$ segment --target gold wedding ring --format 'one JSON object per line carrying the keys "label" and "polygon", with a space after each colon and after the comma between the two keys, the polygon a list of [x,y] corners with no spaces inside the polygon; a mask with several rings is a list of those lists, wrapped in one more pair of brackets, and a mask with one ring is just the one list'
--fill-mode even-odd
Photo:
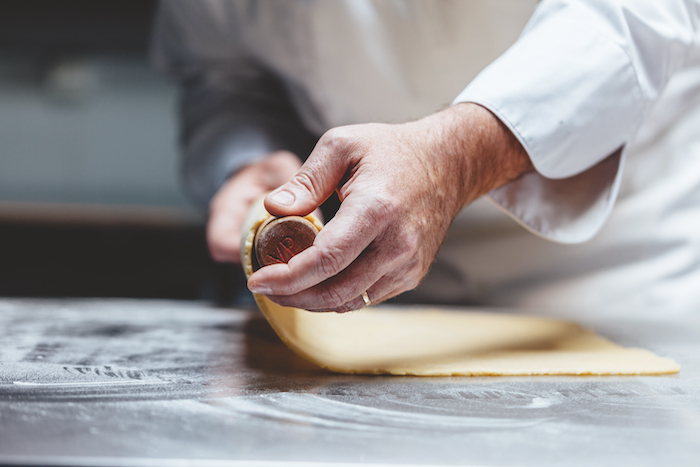
{"label": "gold wedding ring", "polygon": [[372,302],[371,301],[366,290],[361,295],[362,298],[365,304],[365,306],[370,306]]}

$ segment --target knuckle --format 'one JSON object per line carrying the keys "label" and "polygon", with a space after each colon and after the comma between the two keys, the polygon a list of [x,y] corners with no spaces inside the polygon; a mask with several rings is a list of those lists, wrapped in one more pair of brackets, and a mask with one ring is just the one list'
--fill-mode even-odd
{"label": "knuckle", "polygon": [[395,276],[398,293],[402,293],[409,290],[412,290],[418,287],[424,278],[427,271],[423,269],[417,260],[413,259],[404,265],[402,269],[403,273],[399,275]]}
{"label": "knuckle", "polygon": [[418,287],[422,281],[422,276],[420,275],[414,274],[408,277],[406,284],[407,290],[412,290]]}
{"label": "knuckle", "polygon": [[400,208],[400,204],[397,198],[390,194],[381,194],[373,200],[372,210],[375,216],[381,219],[390,219],[396,216],[399,212]]}
{"label": "knuckle", "polygon": [[322,304],[326,307],[330,307],[335,308],[340,307],[348,301],[347,292],[344,288],[340,286],[334,285],[322,289],[321,298]]}
{"label": "knuckle", "polygon": [[319,264],[318,269],[321,276],[328,278],[334,276],[341,271],[343,263],[343,254],[341,250],[337,248],[330,247],[322,249],[319,256]]}
{"label": "knuckle", "polygon": [[331,157],[352,158],[354,154],[364,154],[368,148],[369,141],[363,133],[355,130],[353,125],[345,126],[333,128],[324,133],[316,146]]}
{"label": "knuckle", "polygon": [[345,148],[349,140],[349,133],[344,127],[336,127],[325,132],[320,138],[319,143],[321,145],[331,152],[336,152]]}
{"label": "knuckle", "polygon": [[222,253],[217,250],[210,250],[210,255],[212,259],[216,262],[224,262],[226,258]]}
{"label": "knuckle", "polygon": [[416,257],[419,252],[421,243],[420,240],[420,236],[409,233],[404,233],[396,238],[393,248],[393,253],[394,259],[410,270],[414,269],[417,265]]}
{"label": "knuckle", "polygon": [[[417,263],[416,258],[418,254],[420,247],[420,241],[414,238],[409,238],[404,241],[403,255],[406,260],[412,263]],[[413,264],[413,267],[417,267],[417,264]]]}
{"label": "knuckle", "polygon": [[[319,174],[314,174],[312,169],[307,168],[306,171],[301,171],[296,174],[293,180],[293,182],[308,192],[314,197],[318,194],[320,189],[319,184]],[[310,169],[313,173],[307,173]]]}
{"label": "knuckle", "polygon": [[234,261],[240,253],[240,249],[237,243],[227,241],[214,237],[215,238],[210,237],[208,240],[208,247],[211,258],[218,262],[225,262]]}
{"label": "knuckle", "polygon": [[418,287],[423,280],[427,273],[427,268],[423,267],[418,261],[415,261],[411,264],[409,272],[406,277],[407,278],[406,285],[412,289]]}
{"label": "knuckle", "polygon": [[400,214],[400,204],[395,198],[390,195],[380,195],[374,196],[364,207],[364,220],[368,225],[377,226],[385,226],[394,222]]}
{"label": "knuckle", "polygon": [[317,311],[343,313],[356,310],[363,306],[353,306],[353,300],[336,305],[331,305],[323,307]]}
{"label": "knuckle", "polygon": [[345,304],[345,305],[338,307],[337,307],[332,310],[336,313],[345,313],[347,312],[356,310],[358,308],[348,305],[350,304]]}
{"label": "knuckle", "polygon": [[406,265],[411,266],[412,261],[413,262],[415,251],[414,247],[411,241],[406,239],[401,239],[397,246],[395,250],[397,259]]}
{"label": "knuckle", "polygon": [[220,246],[226,239],[225,235],[218,226],[210,226],[207,232],[207,241],[210,246],[215,248]]}
{"label": "knuckle", "polygon": [[237,252],[229,250],[210,249],[210,254],[213,260],[217,262],[235,262],[237,258]]}

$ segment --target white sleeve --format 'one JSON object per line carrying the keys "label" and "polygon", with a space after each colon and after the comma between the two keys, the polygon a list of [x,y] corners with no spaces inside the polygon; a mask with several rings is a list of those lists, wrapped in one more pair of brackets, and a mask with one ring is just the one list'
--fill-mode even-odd
{"label": "white sleeve", "polygon": [[262,158],[273,150],[286,149],[305,157],[318,139],[304,127],[281,80],[269,69],[249,54],[240,37],[241,22],[246,21],[245,10],[239,12],[241,4],[219,0],[169,0],[160,3],[153,34],[151,49],[152,60],[157,67],[178,80],[180,87],[180,137],[182,148],[182,170],[185,187],[194,200],[205,209],[211,198],[228,177],[245,166]]}
{"label": "white sleeve", "polygon": [[682,69],[690,51],[698,47],[697,30],[700,19],[700,0],[543,0],[517,42],[503,55],[488,67],[456,98],[455,102],[474,102],[488,108],[507,125],[528,153],[536,170],[490,193],[490,197],[530,229],[554,241],[573,243],[589,240],[600,228],[608,216],[617,195],[624,157],[624,147],[631,140],[674,73]]}

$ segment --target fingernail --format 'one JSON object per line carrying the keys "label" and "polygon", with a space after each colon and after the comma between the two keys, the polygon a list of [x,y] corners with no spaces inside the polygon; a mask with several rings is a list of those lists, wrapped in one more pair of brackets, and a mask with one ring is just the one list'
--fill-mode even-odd
{"label": "fingernail", "polygon": [[272,294],[272,290],[268,287],[261,284],[252,284],[249,286],[249,290],[254,293],[262,295],[270,295]]}
{"label": "fingernail", "polygon": [[296,198],[294,194],[287,190],[279,190],[275,191],[269,195],[269,200],[279,205],[284,206],[290,206],[294,203]]}

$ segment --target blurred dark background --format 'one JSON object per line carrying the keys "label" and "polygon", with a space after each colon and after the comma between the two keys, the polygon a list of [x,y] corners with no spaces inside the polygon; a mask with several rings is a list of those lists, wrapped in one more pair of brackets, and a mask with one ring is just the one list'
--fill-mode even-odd
{"label": "blurred dark background", "polygon": [[0,45],[4,51],[32,51],[53,52],[61,54],[70,51],[81,53],[93,53],[126,52],[144,55],[146,53],[152,20],[157,6],[156,1],[142,0],[62,0],[3,0],[0,4]]}
{"label": "blurred dark background", "polygon": [[111,0],[18,0],[0,2],[0,296],[49,297],[118,297],[203,299],[226,305],[248,301],[240,267],[213,264],[206,249],[203,215],[193,209],[179,187],[175,110],[177,95],[174,84],[153,70],[147,57],[150,31],[157,5],[155,1]]}

